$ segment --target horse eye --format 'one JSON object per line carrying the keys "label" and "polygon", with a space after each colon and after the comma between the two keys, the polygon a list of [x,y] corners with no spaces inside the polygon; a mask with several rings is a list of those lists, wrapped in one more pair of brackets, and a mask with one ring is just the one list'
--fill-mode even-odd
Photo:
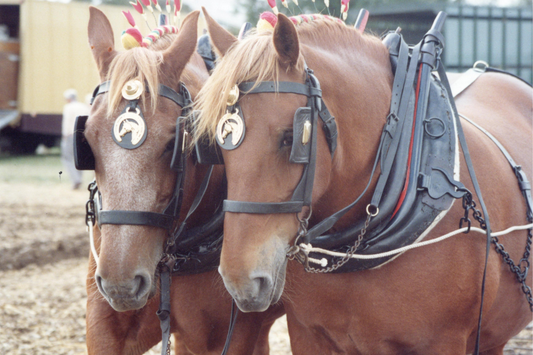
{"label": "horse eye", "polygon": [[292,146],[293,140],[293,133],[292,128],[291,130],[285,131],[283,134],[283,138],[281,144],[281,148],[288,146]]}
{"label": "horse eye", "polygon": [[171,140],[170,140],[167,144],[165,148],[165,153],[169,152],[173,152],[175,144],[175,138]]}

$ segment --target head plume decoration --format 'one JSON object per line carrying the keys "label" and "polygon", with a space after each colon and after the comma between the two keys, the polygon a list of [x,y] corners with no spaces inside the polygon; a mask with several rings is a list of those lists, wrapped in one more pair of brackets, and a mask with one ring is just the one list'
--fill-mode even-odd
{"label": "head plume decoration", "polygon": [[[349,0],[341,0],[341,9],[339,17],[345,21],[347,17],[349,8]],[[276,2],[276,0],[267,0],[270,7],[271,7],[274,14],[277,15],[279,12]],[[268,29],[267,23],[261,22],[261,17],[258,26],[258,30],[264,29]],[[329,15],[329,7],[330,3],[329,0],[324,0],[324,4],[326,8]],[[286,8],[289,8],[288,0],[281,0],[282,5]],[[298,0],[292,0],[295,5],[299,7]],[[263,19],[270,23],[271,23],[270,19]],[[303,22],[308,22],[307,20],[303,19]],[[298,20],[298,24],[302,22],[301,20]],[[312,0],[313,4],[316,0]],[[292,16],[296,18],[299,16]],[[322,14],[317,16],[323,16]],[[311,16],[310,14],[306,16]],[[306,15],[299,15],[304,16]]]}
{"label": "head plume decoration", "polygon": [[[344,21],[338,18],[327,15],[317,14],[307,15],[303,15],[293,16],[289,18],[296,26],[302,23],[309,23],[318,20],[328,20],[338,22],[344,24]],[[263,12],[260,16],[260,18],[257,24],[257,31],[268,30],[273,30],[278,20],[277,16],[271,12]]]}
{"label": "head plume decoration", "polygon": [[[161,12],[159,21],[160,25],[151,31],[148,35],[143,37],[138,27],[132,14],[128,11],[122,11],[123,14],[128,22],[132,27],[122,32],[121,39],[123,47],[127,50],[137,47],[147,47],[166,34],[178,33],[178,28],[175,26],[168,25],[168,16],[170,16],[171,8],[169,0],[167,0],[166,9],[169,15],[162,14],[162,10],[157,1],[158,0],[136,0],[136,3],[130,1],[130,3],[137,12],[143,16],[149,27],[143,5],[144,4],[149,11],[153,13],[154,11],[151,5],[152,3],[157,11]],[[178,15],[181,5],[179,0],[175,0],[176,7]]]}

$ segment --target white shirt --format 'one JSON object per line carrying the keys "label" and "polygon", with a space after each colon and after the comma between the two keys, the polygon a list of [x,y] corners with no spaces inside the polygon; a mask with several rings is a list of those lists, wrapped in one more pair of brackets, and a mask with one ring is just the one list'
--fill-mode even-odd
{"label": "white shirt", "polygon": [[66,104],[63,109],[62,128],[62,135],[65,136],[72,135],[74,132],[74,128],[76,117],[82,115],[89,115],[89,108],[86,104],[77,101],[73,101]]}

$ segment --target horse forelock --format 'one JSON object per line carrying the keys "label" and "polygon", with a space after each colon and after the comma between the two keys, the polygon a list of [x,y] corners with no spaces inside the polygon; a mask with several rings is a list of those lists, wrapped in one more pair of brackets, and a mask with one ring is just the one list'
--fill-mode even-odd
{"label": "horse forelock", "polygon": [[[147,48],[141,47],[137,47],[119,53],[113,60],[106,78],[111,82],[109,91],[107,113],[108,117],[112,117],[113,113],[117,110],[122,98],[122,89],[127,82],[135,79],[140,81],[147,86],[150,93],[158,92],[159,80],[159,67],[163,60],[163,51],[169,47],[175,37],[175,34],[166,34]],[[147,109],[154,113],[157,106],[158,95],[152,95],[150,105]],[[143,93],[141,100],[144,107],[146,107],[146,95]]]}
{"label": "horse forelock", "polygon": [[[281,70],[291,70],[304,71],[304,59],[301,54],[296,68],[285,68],[279,63],[277,54],[272,41],[273,30],[263,30],[252,32],[235,44],[217,64],[217,67],[200,92],[195,103],[195,108],[200,111],[195,139],[204,135],[208,137],[210,142],[214,145],[216,132],[216,125],[227,109],[226,102],[232,87],[246,81],[254,81],[258,84],[263,81],[278,81]],[[376,47],[383,47],[380,40],[374,36],[362,35],[358,31],[343,24],[325,18],[309,22],[304,22],[296,25],[300,42],[311,47],[334,48],[339,51],[344,49],[344,43],[360,48],[361,42],[370,43],[374,42]],[[352,53],[356,53],[355,48],[351,48]],[[302,52],[302,45],[299,50]]]}

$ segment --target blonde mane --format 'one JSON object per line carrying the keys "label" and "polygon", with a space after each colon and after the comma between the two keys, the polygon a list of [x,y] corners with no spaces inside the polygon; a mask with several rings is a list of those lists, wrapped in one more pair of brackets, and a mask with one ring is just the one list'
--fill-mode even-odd
{"label": "blonde mane", "polygon": [[[148,48],[140,47],[133,48],[122,52],[115,56],[111,64],[106,80],[110,80],[110,86],[108,98],[107,114],[110,118],[118,108],[122,99],[122,95],[121,91],[127,81],[135,79],[147,84],[149,93],[157,93],[159,84],[159,66],[163,60],[163,51],[169,47],[176,35],[174,34],[167,34],[151,45]],[[154,114],[157,106],[158,95],[151,95],[150,107],[146,107],[146,96],[144,93],[141,97],[142,104],[148,110]]]}
{"label": "blonde mane", "polygon": [[[258,83],[264,81],[278,81],[280,71],[284,70],[278,60],[278,56],[273,44],[272,37],[273,31],[258,31],[249,34],[231,47],[223,58],[218,62],[215,70],[201,90],[195,102],[195,109],[200,111],[197,123],[196,139],[204,135],[214,144],[216,125],[227,109],[226,103],[230,90],[233,86],[245,81],[254,81]],[[356,30],[334,21],[324,19],[306,23],[302,23],[296,26],[301,43],[309,45],[318,44],[322,47],[329,46],[334,49],[339,47],[339,43],[348,43],[349,46],[358,45],[361,40],[365,40],[361,34]],[[304,67],[304,60],[301,54],[295,68],[287,68],[303,71]],[[376,38],[369,38],[371,42]]]}

